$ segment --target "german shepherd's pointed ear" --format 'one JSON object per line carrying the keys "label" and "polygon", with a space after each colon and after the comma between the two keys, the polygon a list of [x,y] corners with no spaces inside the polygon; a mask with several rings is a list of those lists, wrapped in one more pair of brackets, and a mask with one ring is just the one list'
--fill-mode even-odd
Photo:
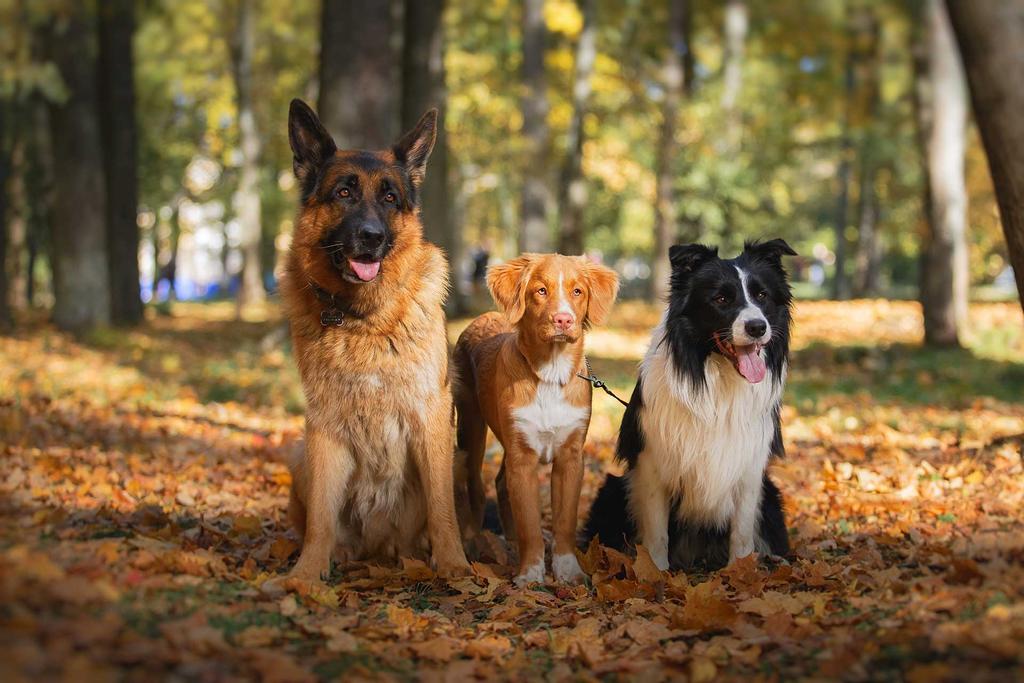
{"label": "german shepherd's pointed ear", "polygon": [[289,141],[293,154],[293,171],[300,185],[304,201],[314,192],[319,173],[324,163],[335,154],[337,148],[334,141],[311,108],[300,99],[293,99],[290,104],[288,125]]}
{"label": "german shepherd's pointed ear", "polygon": [[403,135],[399,141],[393,146],[393,151],[397,159],[405,168],[415,189],[419,188],[425,176],[425,170],[427,161],[436,141],[438,121],[438,110],[434,108],[427,111],[419,120],[412,130]]}
{"label": "german shepherd's pointed ear", "polygon": [[604,323],[616,299],[619,288],[619,279],[617,273],[609,267],[595,263],[585,256],[579,257],[583,262],[583,269],[589,288],[588,307],[585,316],[585,325]]}
{"label": "german shepherd's pointed ear", "polygon": [[526,305],[525,297],[527,285],[534,267],[537,254],[525,254],[501,264],[488,268],[486,279],[488,288],[495,302],[504,313],[512,324],[517,323],[525,313]]}

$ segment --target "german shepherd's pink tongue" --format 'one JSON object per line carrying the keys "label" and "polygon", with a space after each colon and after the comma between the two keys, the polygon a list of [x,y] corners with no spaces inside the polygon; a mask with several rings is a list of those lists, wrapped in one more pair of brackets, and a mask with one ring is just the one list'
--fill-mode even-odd
{"label": "german shepherd's pink tongue", "polygon": [[766,375],[766,364],[759,352],[760,346],[756,344],[746,346],[735,346],[736,358],[735,366],[740,375],[744,377],[747,381],[753,384],[761,382]]}
{"label": "german shepherd's pink tongue", "polygon": [[379,261],[368,263],[349,259],[349,266],[359,279],[365,282],[373,280],[377,275],[381,265]]}

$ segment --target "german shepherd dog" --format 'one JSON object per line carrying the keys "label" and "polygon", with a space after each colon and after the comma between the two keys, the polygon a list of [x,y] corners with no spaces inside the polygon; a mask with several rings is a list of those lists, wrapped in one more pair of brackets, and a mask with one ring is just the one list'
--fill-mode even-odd
{"label": "german shepherd dog", "polygon": [[315,581],[329,572],[332,556],[339,561],[429,556],[440,574],[448,576],[469,573],[458,530],[453,497],[453,407],[443,301],[448,287],[448,265],[441,250],[424,241],[419,216],[419,192],[436,135],[437,110],[431,110],[388,151],[340,151],[311,108],[294,99],[289,110],[289,137],[301,198],[294,235],[280,286],[307,403],[304,451],[293,461],[290,518],[303,539],[302,552],[290,576]]}
{"label": "german shepherd dog", "polygon": [[671,284],[668,306],[653,334],[620,429],[616,457],[629,466],[624,477],[609,476],[593,504],[584,535],[587,540],[597,535],[606,545],[621,548],[641,542],[658,568],[717,568],[753,552],[784,556],[789,549],[781,494],[767,474],[769,459],[783,455],[780,419],[781,401],[788,366],[791,293],[781,257],[796,254],[782,239],[748,244],[736,259],[720,259],[716,249],[700,245],[677,245],[670,248]]}

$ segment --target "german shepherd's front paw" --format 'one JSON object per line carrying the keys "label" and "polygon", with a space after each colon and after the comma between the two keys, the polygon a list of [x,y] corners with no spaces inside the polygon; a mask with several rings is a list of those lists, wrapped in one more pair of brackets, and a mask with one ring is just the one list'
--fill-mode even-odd
{"label": "german shepherd's front paw", "polygon": [[285,578],[312,583],[322,583],[329,578],[331,569],[331,564],[330,560],[324,561],[315,558],[311,561],[304,561],[304,557],[300,555],[299,559],[295,565]]}
{"label": "german shepherd's front paw", "polygon": [[303,594],[312,592],[319,589],[327,589],[326,583],[319,577],[312,578],[312,579],[294,575],[294,571],[291,573],[274,577],[265,581],[260,587],[261,592],[269,596],[279,596],[290,591],[298,592]]}
{"label": "german shepherd's front paw", "polygon": [[452,561],[444,561],[438,560],[436,563],[436,573],[441,577],[446,579],[459,578],[469,576],[472,572],[471,568],[468,562],[464,559]]}

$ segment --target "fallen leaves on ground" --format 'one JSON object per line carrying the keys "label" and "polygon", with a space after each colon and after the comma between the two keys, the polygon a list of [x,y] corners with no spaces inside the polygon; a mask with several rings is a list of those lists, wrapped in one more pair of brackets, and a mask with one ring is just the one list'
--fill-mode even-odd
{"label": "fallen leaves on ground", "polygon": [[[150,321],[142,330],[78,342],[40,326],[0,342],[0,431],[4,466],[0,472],[0,655],[11,678],[50,680],[256,679],[281,682],[333,679],[605,679],[773,680],[799,677],[921,681],[1020,678],[1024,673],[1024,479],[1020,435],[1024,428],[1024,395],[1024,341],[1002,328],[1021,324],[1019,307],[977,306],[972,349],[938,357],[915,348],[920,314],[908,303],[799,304],[793,383],[784,416],[788,456],[773,469],[787,500],[794,555],[786,560],[750,557],[711,575],[660,572],[642,548],[635,559],[595,545],[580,551],[580,563],[592,578],[585,586],[546,584],[517,589],[508,581],[510,552],[500,537],[488,534],[476,541],[474,575],[449,582],[436,578],[428,565],[409,558],[395,568],[355,562],[336,569],[327,584],[286,581],[275,589],[263,585],[293,564],[300,545],[286,522],[287,459],[301,434],[301,412],[291,405],[298,383],[285,348],[266,349],[261,340],[278,328],[275,321],[237,326],[212,308],[180,307],[177,317]],[[631,304],[606,338],[614,346],[604,357],[635,359],[656,311]],[[612,460],[614,424],[597,428],[587,446],[588,468],[581,507],[584,511]],[[961,390],[904,396],[904,387],[955,382]]]}

